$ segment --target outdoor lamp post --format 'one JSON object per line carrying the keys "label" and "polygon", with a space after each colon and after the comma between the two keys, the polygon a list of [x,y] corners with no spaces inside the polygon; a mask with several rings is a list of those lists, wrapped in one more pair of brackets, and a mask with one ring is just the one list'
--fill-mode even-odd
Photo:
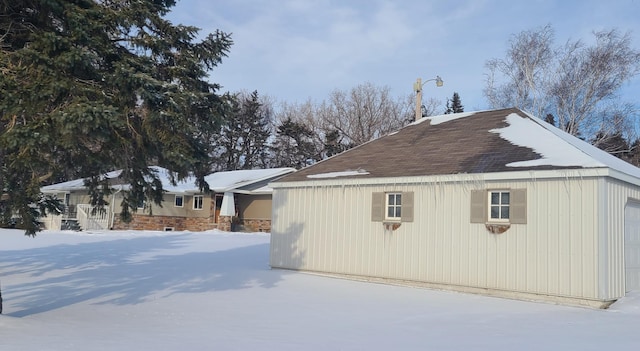
{"label": "outdoor lamp post", "polygon": [[443,81],[440,76],[436,76],[436,78],[427,80],[424,82],[422,82],[421,78],[417,78],[417,80],[414,84],[414,90],[416,93],[415,122],[422,118],[422,109],[421,111],[422,103],[422,88],[427,82],[431,81],[435,81],[437,87],[443,87]]}

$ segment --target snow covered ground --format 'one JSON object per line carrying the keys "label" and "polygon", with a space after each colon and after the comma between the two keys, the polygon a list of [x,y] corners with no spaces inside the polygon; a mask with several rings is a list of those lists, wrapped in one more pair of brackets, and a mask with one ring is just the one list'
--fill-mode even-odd
{"label": "snow covered ground", "polygon": [[615,304],[607,311],[519,301],[456,293],[351,281],[280,270],[270,270],[268,263],[269,235],[228,233],[215,231],[203,233],[177,232],[42,232],[35,238],[24,237],[20,231],[0,229],[0,279],[4,301],[4,314],[0,316],[0,350],[332,350],[640,350],[640,296],[632,295]]}

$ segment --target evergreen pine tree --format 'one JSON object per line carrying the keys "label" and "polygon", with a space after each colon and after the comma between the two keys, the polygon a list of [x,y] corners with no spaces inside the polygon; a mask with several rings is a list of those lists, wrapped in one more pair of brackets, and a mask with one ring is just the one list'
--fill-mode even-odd
{"label": "evergreen pine tree", "polygon": [[254,91],[250,96],[244,100],[243,108],[243,112],[245,123],[245,133],[241,147],[241,153],[243,158],[242,169],[252,169],[266,166],[266,156],[267,144],[270,134],[269,125],[272,117],[270,112],[259,100],[257,91]]}
{"label": "evergreen pine tree", "polygon": [[299,169],[309,165],[309,164],[319,160],[315,152],[314,145],[312,141],[313,133],[308,127],[301,123],[296,122],[288,118],[278,126],[276,138],[273,148],[276,167],[291,167]]}
{"label": "evergreen pine tree", "polygon": [[545,122],[549,123],[550,124],[555,126],[555,116],[554,118],[553,114],[549,113],[550,114],[547,114],[545,118]]}
{"label": "evergreen pine tree", "polygon": [[330,157],[357,146],[353,143],[346,143],[340,132],[336,129],[331,129],[325,133],[324,148],[323,152],[324,154],[324,158]]}
{"label": "evergreen pine tree", "polygon": [[92,177],[88,183],[92,205],[104,204],[109,185],[101,175],[116,168],[122,168],[121,181],[132,185],[122,201],[122,220],[129,220],[141,196],[158,203],[162,198],[162,186],[157,176],[148,166],[158,165],[174,171],[174,181],[193,174],[201,187],[206,188],[203,175],[208,174],[209,136],[218,130],[226,105],[216,93],[220,86],[207,81],[207,72],[219,64],[232,43],[228,35],[218,31],[197,42],[198,28],[174,25],[164,18],[175,1],[150,0],[95,1],[91,0],[0,0],[0,108],[0,222],[6,223],[17,215],[17,225],[33,236],[38,229],[38,220],[46,211],[54,209],[60,203],[40,195],[40,186],[72,170],[71,176]]}
{"label": "evergreen pine tree", "polygon": [[213,137],[211,141],[215,148],[215,155],[211,156],[216,159],[213,169],[226,171],[239,169],[240,157],[236,148],[241,137],[238,132],[241,132],[240,128],[241,110],[241,101],[237,95],[227,95],[228,103],[227,115],[221,127],[220,134]]}
{"label": "evergreen pine tree", "polygon": [[327,158],[340,153],[345,150],[340,141],[340,135],[339,131],[334,129],[335,130],[328,131],[325,135],[324,151]]}
{"label": "evergreen pine tree", "polygon": [[243,96],[239,94],[230,99],[232,102],[230,112],[222,128],[222,131],[218,143],[221,150],[221,159],[224,164],[222,168],[226,170],[251,169],[266,166],[266,158],[267,142],[270,135],[269,125],[271,117],[270,111],[266,109],[260,101],[256,90],[248,96]]}
{"label": "evergreen pine tree", "polygon": [[632,164],[637,167],[640,167],[640,139],[636,139],[631,145],[628,153],[626,161]]}
{"label": "evergreen pine tree", "polygon": [[452,98],[453,99],[447,99],[445,114],[459,113],[464,112],[464,107],[461,102],[461,100],[458,93],[454,91]]}

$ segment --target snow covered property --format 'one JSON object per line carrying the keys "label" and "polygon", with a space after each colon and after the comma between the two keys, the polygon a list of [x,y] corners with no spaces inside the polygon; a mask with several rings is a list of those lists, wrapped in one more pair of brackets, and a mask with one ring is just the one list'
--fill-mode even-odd
{"label": "snow covered property", "polygon": [[422,119],[392,134],[370,142],[286,176],[271,184],[274,190],[270,262],[271,267],[337,274],[521,298],[604,307],[640,286],[640,170],[524,112],[513,109],[454,114]]}
{"label": "snow covered property", "polygon": [[640,296],[627,296],[605,311],[494,298],[484,296],[344,280],[269,268],[269,233],[189,232],[117,231],[63,232],[43,231],[35,238],[25,238],[22,230],[0,229],[0,267],[4,309],[0,319],[0,350],[40,351],[187,350],[191,351],[230,350],[506,350],[597,350],[636,351],[640,340],[637,330],[640,323]]}

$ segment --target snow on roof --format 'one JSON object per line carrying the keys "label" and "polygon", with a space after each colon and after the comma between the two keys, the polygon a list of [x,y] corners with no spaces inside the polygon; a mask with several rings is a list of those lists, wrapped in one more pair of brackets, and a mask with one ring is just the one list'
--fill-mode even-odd
{"label": "snow on roof", "polygon": [[[472,112],[463,112],[459,113],[447,114],[432,116],[425,117],[411,123],[407,126],[411,126],[423,123],[423,122],[428,121],[430,122],[430,125],[435,125],[447,122],[453,120],[457,119],[471,116],[477,113],[483,111],[474,111]],[[392,134],[398,133],[396,132],[390,133]]]}
{"label": "snow on roof", "polygon": [[[195,184],[195,177],[188,177],[179,182],[175,185],[171,184],[170,178],[171,176],[170,171],[164,168],[157,166],[151,166],[150,168],[156,171],[159,178],[165,191],[173,193],[182,193],[191,191],[195,191],[199,188]],[[41,187],[41,191],[46,192],[71,191],[76,190],[86,189],[84,182],[86,178],[83,178]],[[115,179],[119,177],[123,170],[117,170],[106,173],[101,177],[104,179]],[[125,184],[114,184],[113,186],[120,189],[127,189],[130,187]]]}
{"label": "snow on roof", "polygon": [[351,170],[339,172],[332,172],[316,174],[307,175],[307,178],[332,178],[348,176],[366,175],[370,173],[365,170],[360,169],[353,171]]}
{"label": "snow on roof", "polygon": [[533,119],[525,118],[515,113],[511,113],[505,118],[509,126],[502,128],[489,130],[489,132],[498,133],[501,137],[515,145],[526,147],[531,149],[542,156],[542,158],[533,160],[513,162],[506,165],[510,167],[529,167],[545,165],[560,166],[578,166],[587,168],[598,167],[604,167],[604,164],[591,157],[578,148],[567,145],[567,141],[545,128],[539,128],[538,124]]}
{"label": "snow on roof", "polygon": [[296,170],[292,168],[273,168],[271,169],[239,170],[232,171],[216,172],[205,177],[205,181],[209,184],[211,190],[218,192],[223,192],[233,190],[249,184],[290,173]]}
{"label": "snow on roof", "polygon": [[435,125],[447,122],[449,121],[471,116],[477,113],[477,111],[473,111],[475,112],[464,112],[451,114],[447,114],[436,116],[426,117],[420,120],[413,123],[411,124],[419,123],[424,120],[429,120],[431,125]]}
{"label": "snow on roof", "polygon": [[612,155],[533,116],[525,113],[528,118],[524,118],[517,114],[513,113],[505,117],[510,126],[503,128],[490,130],[490,132],[499,133],[502,138],[509,141],[513,144],[529,148],[540,154],[543,158],[534,160],[508,163],[508,167],[527,167],[543,165],[564,166],[577,166],[587,168],[607,167],[640,179],[640,169]]}
{"label": "snow on roof", "polygon": [[[216,172],[205,177],[205,181],[209,184],[211,190],[218,192],[230,191],[237,188],[250,184],[289,173],[296,170],[292,168],[276,168],[272,169],[264,169]],[[161,167],[153,166],[149,168],[155,169],[165,191],[169,193],[194,193],[200,191],[196,183],[195,177],[188,177],[178,182],[174,185],[170,182],[171,176],[170,171]],[[42,187],[40,191],[48,192],[71,191],[85,189],[84,178],[74,180]],[[114,179],[120,176],[122,170],[116,170],[103,175],[107,179]],[[269,188],[260,188],[261,193],[268,192]],[[128,185],[124,185],[119,188],[126,189]]]}
{"label": "snow on roof", "polygon": [[[40,191],[47,192],[65,191],[85,189],[84,182],[85,178],[77,179],[59,183],[46,186],[42,187]],[[117,170],[109,172],[104,175],[104,179],[113,179],[117,178],[121,174],[122,170]]]}
{"label": "snow on roof", "polygon": [[198,186],[196,186],[196,181],[195,177],[190,176],[181,181],[177,182],[175,185],[171,184],[169,178],[165,177],[161,177],[160,179],[162,183],[163,189],[165,192],[174,193],[185,193],[198,192],[199,190]]}

